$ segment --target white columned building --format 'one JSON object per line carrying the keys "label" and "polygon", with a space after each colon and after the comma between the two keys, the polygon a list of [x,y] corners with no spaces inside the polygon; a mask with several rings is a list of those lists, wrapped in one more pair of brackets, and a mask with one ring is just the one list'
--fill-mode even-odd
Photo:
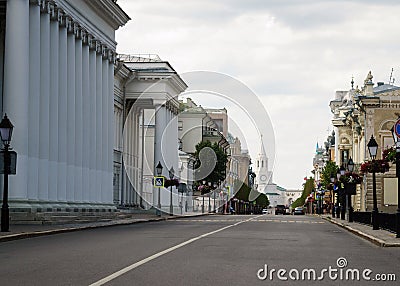
{"label": "white columned building", "polygon": [[113,203],[112,170],[112,140],[114,129],[112,112],[114,95],[113,89],[115,56],[116,52],[115,31],[130,19],[114,0],[91,1],[87,0],[0,0],[0,18],[5,32],[0,33],[0,52],[1,76],[1,115],[7,114],[14,127],[11,145],[18,155],[17,174],[10,176],[9,187],[10,209],[32,213],[52,211],[112,211],[115,207]]}
{"label": "white columned building", "polygon": [[[138,56],[120,55],[120,61],[117,65],[115,76],[115,86],[114,113],[116,128],[116,133],[114,139],[114,201],[123,206],[139,206],[147,209],[158,204],[158,190],[153,188],[152,183],[156,165],[160,161],[163,166],[163,175],[169,179],[168,170],[173,167],[178,177],[179,168],[178,159],[178,122],[176,117],[179,111],[178,95],[188,87],[168,62],[163,61],[157,57],[150,58]],[[163,211],[169,212],[170,195],[169,188],[161,190],[161,203]],[[174,212],[180,212],[177,189],[173,187],[173,198]]]}

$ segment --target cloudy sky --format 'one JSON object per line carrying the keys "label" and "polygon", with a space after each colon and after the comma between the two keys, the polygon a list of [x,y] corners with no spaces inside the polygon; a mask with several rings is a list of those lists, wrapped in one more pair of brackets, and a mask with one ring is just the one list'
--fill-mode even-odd
{"label": "cloudy sky", "polygon": [[[400,77],[400,31],[399,27],[400,2],[387,0],[374,1],[364,0],[345,1],[335,0],[320,1],[310,0],[179,0],[173,1],[151,0],[117,0],[119,4],[132,19],[117,32],[116,38],[118,43],[117,52],[129,54],[157,54],[164,60],[168,60],[178,73],[186,73],[194,71],[211,71],[228,75],[242,82],[256,94],[269,114],[275,133],[275,147],[274,182],[285,188],[301,188],[305,176],[311,175],[312,163],[317,141],[321,145],[332,130],[329,102],[334,96],[335,90],[349,90],[352,75],[356,84],[361,86],[370,69],[374,77],[373,81],[389,81],[391,69],[394,68],[394,78]],[[248,136],[247,146],[253,158],[258,154],[259,144],[255,136]],[[217,107],[212,101],[209,106]]]}

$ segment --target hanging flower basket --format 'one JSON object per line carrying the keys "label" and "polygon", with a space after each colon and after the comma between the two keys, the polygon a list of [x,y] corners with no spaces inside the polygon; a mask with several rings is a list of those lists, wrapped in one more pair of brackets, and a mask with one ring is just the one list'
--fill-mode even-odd
{"label": "hanging flower basket", "polygon": [[342,176],[340,178],[340,182],[343,183],[349,183],[360,184],[362,182],[362,178],[356,173],[352,172],[347,172]]}
{"label": "hanging flower basket", "polygon": [[171,179],[173,180],[166,179],[164,183],[164,187],[176,186],[177,188],[179,185],[179,180],[177,179]]}
{"label": "hanging flower basket", "polygon": [[384,160],[374,160],[372,161],[365,161],[365,162],[361,164],[360,169],[361,174],[370,173],[374,172],[377,173],[384,173],[388,171],[389,171],[389,165],[388,161]]}
{"label": "hanging flower basket", "polygon": [[396,164],[396,149],[394,147],[390,147],[385,149],[384,149],[382,153],[383,160],[394,164],[395,162]]}

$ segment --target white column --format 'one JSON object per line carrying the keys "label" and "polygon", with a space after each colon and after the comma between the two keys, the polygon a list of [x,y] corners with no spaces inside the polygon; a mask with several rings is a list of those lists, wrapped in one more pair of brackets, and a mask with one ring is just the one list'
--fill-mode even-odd
{"label": "white column", "polygon": [[103,145],[102,154],[102,203],[112,203],[112,201],[108,201],[108,199],[112,193],[112,189],[113,188],[109,189],[108,178],[109,178],[108,173],[108,166],[109,152],[108,139],[109,135],[108,124],[108,99],[109,95],[108,80],[108,59],[102,59],[102,119],[102,129],[103,131],[101,140]]}
{"label": "white column", "polygon": [[47,202],[49,198],[49,130],[50,126],[49,122],[50,96],[50,16],[46,11],[41,13],[40,26],[40,58],[41,62],[40,71],[40,101],[39,124],[39,199],[42,201]]}
{"label": "white column", "polygon": [[103,144],[102,139],[103,141],[102,124],[102,55],[97,53],[96,58],[96,98],[94,104],[96,104],[96,172],[97,176],[96,183],[96,202],[102,202],[102,164],[103,160],[102,155]]}
{"label": "white column", "polygon": [[74,171],[75,175],[74,189],[75,193],[75,202],[82,202],[82,171],[83,173],[82,164],[83,133],[82,118],[82,78],[82,42],[80,38],[80,30],[78,36],[75,40],[75,128],[74,126],[75,134],[75,144],[74,142],[75,158],[74,163],[75,167]]}
{"label": "white column", "polygon": [[163,173],[166,174],[168,173],[169,166],[166,166],[166,163],[163,158],[162,153],[162,149],[161,145],[162,141],[162,136],[166,126],[166,107],[161,105],[157,105],[155,109],[155,126],[154,147],[154,162],[149,162],[149,164],[153,163],[154,173],[155,174],[157,174],[155,168],[155,167],[160,161],[163,166]]}
{"label": "white column", "polygon": [[97,202],[96,193],[98,192],[97,185],[97,176],[96,153],[97,155],[96,147],[97,149],[96,140],[96,106],[97,108],[96,99],[96,51],[91,49],[89,53],[89,75],[90,79],[89,84],[89,97],[90,107],[88,111],[90,117],[89,120],[89,129],[90,134],[89,139],[89,143],[90,149],[89,153],[90,183],[90,189],[89,194],[90,202]]}
{"label": "white column", "polygon": [[31,4],[29,10],[29,102],[28,106],[29,110],[29,127],[28,131],[29,145],[28,151],[29,157],[28,187],[28,199],[34,201],[38,199],[38,180],[39,172],[38,174],[39,154],[39,108],[40,86],[40,9],[39,5]]}
{"label": "white column", "polygon": [[113,141],[114,135],[116,132],[115,128],[114,107],[114,66],[113,62],[108,62],[108,90],[109,88],[108,97],[108,102],[107,106],[108,110],[108,131],[109,129],[108,139],[108,187],[111,191],[110,192],[110,197],[107,199],[111,202],[113,202],[113,164],[114,166],[113,158],[114,154]]}
{"label": "white column", "polygon": [[82,122],[83,126],[83,164],[83,201],[88,203],[90,200],[90,190],[89,192],[90,184],[89,182],[90,178],[89,170],[90,154],[90,133],[92,128],[90,128],[90,87],[89,64],[89,46],[85,44],[82,48],[82,79],[83,87],[82,85],[83,111],[83,118]]}
{"label": "white column", "polygon": [[67,29],[65,21],[65,18],[62,18],[59,33],[59,80],[58,116],[58,159],[59,165],[57,177],[57,197],[59,202],[66,202],[67,198],[67,139],[67,105],[68,87],[67,76],[68,72],[67,55]]}
{"label": "white column", "polygon": [[17,175],[13,176],[9,176],[9,195],[10,199],[26,199],[27,195],[28,167],[28,163],[27,159],[28,153],[28,126],[29,119],[28,115],[29,89],[29,68],[25,68],[29,61],[29,0],[7,1],[6,18],[4,73],[3,111],[14,125],[13,135],[11,145],[18,154]]}
{"label": "white column", "polygon": [[68,25],[67,48],[67,202],[73,202],[75,197],[74,187],[75,175],[74,171],[75,155],[74,144],[75,146],[75,36],[73,32],[73,23],[69,22]]}
{"label": "white column", "polygon": [[58,201],[57,189],[58,185],[57,181],[58,177],[58,150],[59,146],[58,141],[58,117],[59,79],[59,30],[59,24],[56,17],[50,24],[50,107],[49,122],[50,126],[49,135],[50,144],[49,149],[49,200],[53,202]]}

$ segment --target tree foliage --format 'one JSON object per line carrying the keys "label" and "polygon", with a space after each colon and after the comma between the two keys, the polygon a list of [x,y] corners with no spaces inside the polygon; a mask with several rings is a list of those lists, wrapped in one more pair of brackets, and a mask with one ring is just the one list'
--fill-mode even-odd
{"label": "tree foliage", "polygon": [[[257,205],[261,207],[267,207],[270,203],[267,196],[263,193],[256,192],[259,193],[255,196],[251,196],[256,198],[256,199],[251,201],[249,198],[251,189],[247,184],[243,183],[242,183],[241,187],[235,195],[235,198],[246,202],[251,202],[256,201],[256,205]],[[252,191],[255,192],[255,190]]]}
{"label": "tree foliage", "polygon": [[217,160],[216,164],[213,170],[206,178],[202,178],[201,181],[206,180],[204,181],[215,183],[221,182],[225,180],[226,176],[226,171],[227,155],[221,147],[216,143],[212,143],[208,141],[203,141],[199,143],[195,146],[196,150],[194,156],[196,159],[195,170],[199,170],[201,164],[208,163],[206,162],[200,162],[199,155],[200,152],[203,148],[208,147],[212,149],[215,152]]}
{"label": "tree foliage", "polygon": [[301,197],[300,197],[295,201],[293,202],[291,206],[292,208],[299,207],[303,206],[305,203],[305,201],[309,195],[310,195],[314,188],[314,179],[311,177],[307,179],[303,186],[303,189]]}
{"label": "tree foliage", "polygon": [[336,178],[339,167],[337,166],[335,162],[331,161],[328,161],[322,171],[321,178],[321,184],[324,189],[328,189],[331,182],[330,178],[332,177]]}

